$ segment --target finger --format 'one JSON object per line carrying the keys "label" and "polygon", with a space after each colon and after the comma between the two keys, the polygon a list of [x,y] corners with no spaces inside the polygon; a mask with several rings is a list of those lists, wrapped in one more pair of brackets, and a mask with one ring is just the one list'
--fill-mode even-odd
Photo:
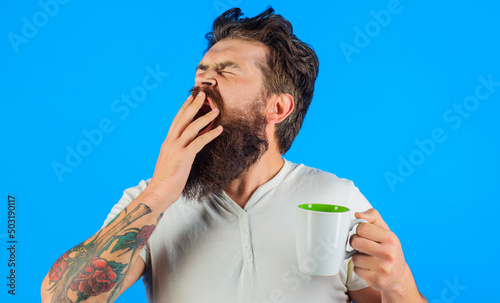
{"label": "finger", "polygon": [[377,267],[377,261],[372,257],[368,255],[360,253],[356,253],[352,258],[352,263],[353,261],[354,266],[365,269],[370,270],[375,270]]}
{"label": "finger", "polygon": [[382,218],[378,211],[372,208],[364,212],[357,212],[355,213],[355,217],[359,219],[364,219],[371,223],[376,225],[386,230],[390,230],[388,226]]}
{"label": "finger", "polygon": [[192,121],[196,114],[200,109],[205,99],[205,92],[201,91],[196,97],[185,109],[180,115],[175,125],[172,125],[175,136],[180,136],[186,128]]}
{"label": "finger", "polygon": [[189,144],[188,148],[192,150],[193,152],[198,153],[203,147],[214,139],[222,133],[223,129],[223,128],[220,124],[218,127],[200,136],[199,136]]}
{"label": "finger", "polygon": [[387,230],[382,228],[381,227],[374,224],[368,223],[360,223],[357,228],[356,233],[358,235],[364,238],[380,243],[382,243],[387,240],[387,239],[390,235],[390,231]]}
{"label": "finger", "polygon": [[181,137],[185,143],[185,147],[187,145],[191,142],[197,137],[199,132],[206,126],[212,122],[218,115],[220,111],[216,108],[213,109],[213,110],[192,122],[184,131],[181,135]]}
{"label": "finger", "polygon": [[192,103],[195,97],[193,95],[189,95],[189,96],[185,101],[177,113],[172,122],[172,126],[173,125],[179,120],[179,118],[187,107],[188,106]]}
{"label": "finger", "polygon": [[350,240],[350,245],[355,249],[365,254],[372,256],[380,254],[383,248],[381,244],[378,243],[359,236],[357,235],[353,235]]}

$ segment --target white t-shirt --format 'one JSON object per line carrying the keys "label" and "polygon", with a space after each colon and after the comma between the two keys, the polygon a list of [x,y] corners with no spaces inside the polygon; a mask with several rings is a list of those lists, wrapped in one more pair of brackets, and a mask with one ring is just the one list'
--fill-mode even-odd
{"label": "white t-shirt", "polygon": [[[339,178],[332,174],[302,165],[297,165],[285,160],[285,164],[276,176],[256,190],[243,209],[224,193],[219,196],[213,195],[209,200],[202,203],[181,198],[168,208],[140,254],[147,265],[147,270],[143,278],[149,302],[210,302],[227,303],[324,302],[349,302],[348,290],[358,290],[366,287],[366,283],[353,272],[351,259],[344,261],[339,275],[327,277],[310,276],[299,272],[295,246],[295,216],[297,205],[305,203],[322,203],[346,206],[352,210],[351,215],[372,207],[351,181]],[[125,190],[122,198],[113,208],[104,225],[110,221],[145,189],[149,181],[142,180],[138,186]]]}

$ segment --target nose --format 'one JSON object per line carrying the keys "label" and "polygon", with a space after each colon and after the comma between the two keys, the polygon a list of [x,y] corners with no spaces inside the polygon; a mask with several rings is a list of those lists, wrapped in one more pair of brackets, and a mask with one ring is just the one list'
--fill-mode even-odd
{"label": "nose", "polygon": [[208,86],[215,87],[217,83],[211,72],[208,70],[206,70],[202,72],[197,74],[195,78],[195,82],[196,86]]}

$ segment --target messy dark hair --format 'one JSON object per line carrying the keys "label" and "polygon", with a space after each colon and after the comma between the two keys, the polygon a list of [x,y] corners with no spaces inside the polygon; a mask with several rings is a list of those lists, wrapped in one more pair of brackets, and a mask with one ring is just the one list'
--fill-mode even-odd
{"label": "messy dark hair", "polygon": [[276,15],[271,7],[253,18],[244,18],[240,8],[234,8],[226,11],[214,21],[212,31],[206,35],[208,42],[207,51],[220,40],[227,39],[238,39],[246,41],[260,43],[266,46],[268,51],[266,61],[258,65],[263,73],[264,81],[264,93],[268,97],[274,94],[288,93],[294,98],[294,110],[288,117],[276,126],[276,134],[281,154],[285,154],[290,148],[300,129],[313,96],[315,82],[319,69],[319,62],[315,52],[312,47],[298,39],[293,32],[292,24],[280,15]]}

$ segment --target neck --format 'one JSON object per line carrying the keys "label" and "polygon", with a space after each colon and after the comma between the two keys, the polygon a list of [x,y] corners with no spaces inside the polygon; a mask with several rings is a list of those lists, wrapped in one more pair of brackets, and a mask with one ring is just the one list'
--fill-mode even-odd
{"label": "neck", "polygon": [[279,152],[275,150],[267,150],[259,160],[244,173],[230,184],[225,190],[226,194],[243,209],[244,207],[257,188],[270,180],[280,171],[284,164],[284,161]]}

